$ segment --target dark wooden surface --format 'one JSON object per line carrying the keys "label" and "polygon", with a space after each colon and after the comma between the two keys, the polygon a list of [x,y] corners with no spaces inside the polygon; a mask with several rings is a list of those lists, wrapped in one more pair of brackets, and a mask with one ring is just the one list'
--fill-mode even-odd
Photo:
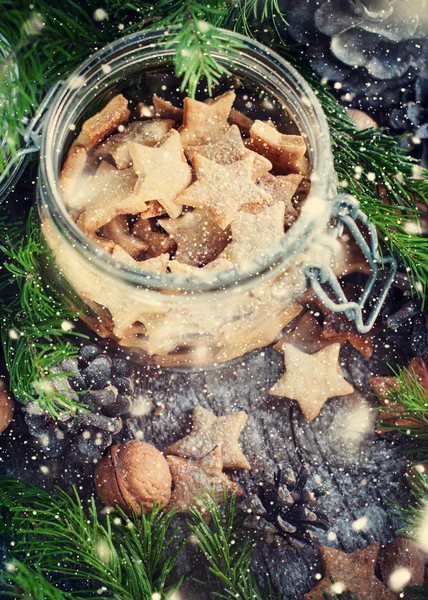
{"label": "dark wooden surface", "polygon": [[[219,414],[244,409],[250,417],[241,438],[242,446],[252,466],[252,472],[236,472],[235,477],[245,486],[251,483],[251,478],[265,471],[270,476],[278,463],[286,463],[297,469],[303,460],[311,465],[315,479],[327,492],[319,503],[332,519],[330,534],[322,537],[323,543],[351,552],[376,540],[386,543],[392,539],[398,524],[389,514],[386,497],[405,503],[409,495],[403,476],[406,466],[402,445],[394,436],[380,437],[374,433],[374,416],[368,408],[377,404],[369,395],[367,379],[370,374],[388,374],[387,364],[407,364],[406,348],[379,336],[377,341],[374,358],[368,361],[346,344],[342,349],[341,356],[345,372],[357,391],[356,395],[329,400],[318,418],[311,425],[305,421],[296,403],[268,396],[267,390],[279,377],[283,370],[282,355],[270,348],[215,370],[189,372],[143,368],[136,374],[137,390],[134,407],[140,415],[132,418],[129,429],[124,429],[123,438],[134,435],[156,445],[161,450],[184,435],[191,427],[191,409],[199,404]],[[79,484],[84,494],[92,493],[92,465],[80,468],[72,464],[70,456],[62,460],[44,459],[25,433],[20,417],[0,439],[0,459],[8,474],[26,478],[42,486]],[[294,593],[297,600],[310,589],[320,568],[316,549],[277,549],[260,542],[255,553],[254,569],[260,573],[268,573],[284,593]],[[181,569],[186,570],[198,564],[198,552],[191,545],[181,561]],[[353,530],[352,523],[362,517],[367,517],[367,528],[360,532]],[[199,589],[194,597],[198,600],[210,598]],[[41,464],[48,466],[48,473],[39,471]]]}
{"label": "dark wooden surface", "polygon": [[[357,391],[355,395],[329,400],[318,418],[311,424],[307,423],[296,403],[268,396],[267,390],[279,377],[283,370],[282,356],[271,348],[216,370],[192,373],[150,370],[141,372],[138,404],[150,411],[148,415],[134,419],[135,434],[163,449],[187,433],[191,425],[191,409],[198,404],[222,414],[235,410],[245,410],[250,417],[241,438],[243,447],[252,467],[252,472],[240,472],[235,476],[244,486],[250,484],[253,477],[263,471],[271,476],[277,463],[286,463],[297,469],[303,460],[311,465],[315,479],[327,492],[319,502],[332,519],[330,534],[322,537],[323,543],[351,552],[376,540],[386,543],[392,539],[399,524],[390,516],[386,497],[405,503],[409,497],[403,474],[407,465],[402,449],[393,436],[381,438],[374,433],[374,416],[369,407],[376,405],[368,389],[367,380],[371,374],[388,374],[387,363],[406,362],[406,349],[384,341],[381,335],[377,340],[374,358],[367,362],[347,344],[342,350],[344,369]],[[255,569],[262,574],[268,572],[283,592],[295,594],[298,599],[309,589],[320,569],[317,550],[309,548],[302,551],[275,548],[259,543],[255,556]],[[352,528],[353,521],[367,516],[367,529],[358,533]],[[193,551],[182,567],[194,566]],[[163,409],[162,415],[153,414],[156,407]],[[205,598],[201,591],[196,598]]]}

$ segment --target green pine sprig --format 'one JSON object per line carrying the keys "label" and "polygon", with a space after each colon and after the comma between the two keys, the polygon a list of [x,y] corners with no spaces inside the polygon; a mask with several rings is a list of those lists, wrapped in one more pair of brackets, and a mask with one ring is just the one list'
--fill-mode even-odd
{"label": "green pine sprig", "polygon": [[23,600],[84,600],[83,596],[73,595],[59,589],[50,583],[40,571],[37,567],[32,568],[17,560],[7,563],[6,567],[8,574],[5,588],[1,592],[3,598],[12,598],[16,600],[18,596]]}
{"label": "green pine sprig", "polygon": [[[8,563],[12,567],[2,573],[3,582],[11,589],[18,585],[23,574],[28,576],[28,588],[40,586],[51,592],[52,599],[59,600],[65,599],[97,598],[101,600],[151,600],[158,593],[163,600],[183,582],[180,577],[172,586],[167,583],[167,579],[174,569],[184,544],[178,540],[172,523],[174,512],[166,513],[155,506],[147,515],[127,517],[119,508],[114,516],[109,514],[99,518],[93,496],[85,507],[75,489],[73,497],[59,489],[52,494],[19,480],[5,478],[0,481],[0,502],[4,515],[4,529],[12,556]],[[60,591],[55,597],[55,587]]]}
{"label": "green pine sprig", "polygon": [[[93,496],[84,504],[75,489],[72,497],[59,488],[53,494],[20,480],[9,478],[0,478],[0,505],[2,512],[0,528],[8,549],[6,568],[0,575],[0,588],[5,597],[15,598],[17,588],[27,600],[80,600],[94,598],[102,600],[153,600],[157,593],[164,600],[183,585],[184,575],[170,584],[178,559],[187,541],[179,539],[173,523],[174,511],[166,513],[156,506],[146,515],[128,517],[120,508],[99,518]],[[273,588],[268,578],[260,582],[252,570],[252,555],[255,544],[242,532],[242,514],[237,511],[235,494],[229,500],[225,491],[224,503],[221,507],[209,494],[201,500],[198,508],[191,508],[190,529],[196,538],[212,577],[210,581],[193,580],[210,590],[213,597],[229,600],[285,600],[284,596]],[[331,595],[325,590],[324,600],[359,600],[352,594]],[[208,514],[210,518],[210,524],[205,520]]]}
{"label": "green pine sprig", "polygon": [[[230,74],[229,69],[215,58],[215,53],[219,53],[224,58],[228,58],[231,62],[241,46],[240,42],[218,31],[231,14],[231,4],[225,0],[213,0],[209,2],[201,0],[159,0],[155,2],[147,2],[142,5],[120,0],[110,0],[109,3],[114,11],[115,18],[127,12],[131,15],[131,24],[125,28],[124,33],[129,33],[143,29],[165,29],[169,31],[168,44],[176,46],[174,62],[176,75],[181,78],[181,90],[193,97],[201,80],[205,80],[209,95],[212,95],[213,87],[218,84],[221,78]],[[237,6],[243,3],[238,1]]]}
{"label": "green pine sprig", "polygon": [[[410,451],[415,460],[428,460],[428,416],[427,405],[428,395],[426,390],[422,385],[414,372],[402,367],[399,367],[392,372],[398,383],[397,389],[390,389],[387,395],[388,405],[380,407],[385,416],[380,423],[382,428],[398,432],[414,441],[414,445]],[[406,425],[395,424],[399,413],[399,418],[406,421]]]}
{"label": "green pine sprig", "polygon": [[40,227],[35,214],[31,210],[26,225],[13,222],[10,228],[3,219],[3,240],[0,244],[0,254],[3,263],[0,273],[0,337],[10,381],[9,386],[13,394],[23,403],[34,400],[36,395],[41,406],[50,413],[53,419],[58,418],[60,412],[74,412],[87,409],[86,404],[72,396],[58,390],[52,381],[66,376],[66,372],[59,376],[54,366],[62,360],[76,358],[79,349],[69,341],[69,337],[88,337],[72,330],[78,318],[78,312],[70,307],[55,286],[51,286],[45,274],[45,262],[50,258],[41,238]]}
{"label": "green pine sprig", "polygon": [[[234,494],[229,500],[225,492],[224,502],[221,507],[212,497],[207,496],[200,501],[202,511],[195,507],[190,508],[191,518],[190,527],[207,562],[209,571],[214,578],[215,583],[211,586],[206,582],[198,582],[203,585],[208,585],[215,597],[230,600],[285,600],[285,597],[273,589],[268,578],[260,584],[251,567],[254,545],[250,538],[242,536],[241,519],[236,510],[236,498]],[[210,517],[210,525],[205,521],[208,513]]]}

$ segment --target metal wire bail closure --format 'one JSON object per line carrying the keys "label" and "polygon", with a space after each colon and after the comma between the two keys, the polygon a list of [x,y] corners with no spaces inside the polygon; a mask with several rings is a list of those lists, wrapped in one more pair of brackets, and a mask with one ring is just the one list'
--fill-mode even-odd
{"label": "metal wire bail closure", "polygon": [[[333,216],[336,224],[330,229],[327,237],[331,240],[341,236],[345,227],[347,228],[361,250],[371,269],[371,273],[358,302],[348,300],[333,270],[331,262],[333,253],[332,244],[324,243],[324,251],[317,262],[313,261],[305,267],[305,273],[309,280],[315,294],[328,309],[334,312],[345,312],[350,320],[354,321],[357,329],[361,333],[366,333],[370,331],[376,320],[390,288],[397,270],[397,264],[394,258],[390,256],[382,257],[379,251],[378,238],[376,229],[359,207],[359,203],[353,196],[346,194],[339,194],[334,200]],[[363,319],[363,311],[380,275],[384,276],[384,281],[378,293],[366,322]],[[357,223],[359,221],[368,232],[369,244],[364,238]],[[329,285],[338,301],[337,303],[329,296],[323,286]]]}

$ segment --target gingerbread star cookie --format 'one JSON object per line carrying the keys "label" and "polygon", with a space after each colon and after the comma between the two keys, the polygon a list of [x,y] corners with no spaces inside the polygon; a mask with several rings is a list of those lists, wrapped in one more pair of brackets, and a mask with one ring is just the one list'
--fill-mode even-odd
{"label": "gingerbread star cookie", "polygon": [[158,147],[148,147],[131,141],[128,146],[134,169],[139,178],[134,193],[143,205],[142,213],[146,202],[156,200],[163,206],[170,217],[175,218],[181,214],[182,208],[176,201],[177,195],[188,187],[192,179],[191,170],[184,156],[179,133],[175,130],[171,130],[164,142]]}
{"label": "gingerbread star cookie", "polygon": [[126,215],[120,215],[111,221],[102,228],[102,233],[107,239],[112,241],[122,247],[131,257],[135,258],[144,252],[148,248],[148,244],[130,233]]}
{"label": "gingerbread star cookie", "polygon": [[229,115],[229,121],[230,123],[238,126],[241,132],[248,136],[252,125],[253,125],[254,121],[243,113],[236,109],[232,108]]}
{"label": "gingerbread star cookie", "polygon": [[284,220],[285,206],[284,202],[277,202],[263,208],[260,212],[254,214],[241,210],[237,212],[231,224],[232,241],[227,247],[222,256],[230,260],[236,264],[242,265],[250,262],[257,258],[265,258],[278,250],[280,242],[284,237]]}
{"label": "gingerbread star cookie", "polygon": [[86,204],[86,209],[81,218],[80,225],[85,233],[90,233],[99,229],[116,217],[121,214],[137,214],[145,209],[146,205],[134,196],[134,189],[137,181],[137,177],[132,169],[127,169],[119,170],[103,160],[98,168],[96,174],[88,185],[91,195],[91,200]]}
{"label": "gingerbread star cookie", "polygon": [[215,280],[219,271],[226,271],[231,269],[235,266],[233,263],[225,258],[219,257],[218,258],[209,263],[201,268],[182,263],[175,259],[170,261],[169,266],[171,273],[181,275],[199,276],[205,279],[209,282],[211,282]]}
{"label": "gingerbread star cookie", "polygon": [[[398,406],[394,401],[389,399],[390,392],[393,390],[400,392],[400,386],[399,379],[395,377],[370,377],[369,383],[385,410],[379,413],[379,419],[383,422],[382,426],[377,428],[378,433],[383,433],[393,430],[396,426],[405,427],[414,427],[418,425],[418,421],[414,421],[411,414],[406,414],[403,406]],[[406,375],[406,379],[410,382],[410,377],[415,377],[421,386],[426,393],[428,399],[428,370],[424,361],[420,356],[413,358],[408,367],[409,375]]]}
{"label": "gingerbread star cookie", "polygon": [[124,96],[120,94],[112,99],[101,111],[83,123],[80,133],[72,145],[83,147],[89,150],[93,149],[99,142],[114,131],[121,124],[128,120],[130,113],[128,106],[128,102]]}
{"label": "gingerbread star cookie", "polygon": [[171,103],[160,97],[155,94],[152,99],[153,101],[154,115],[163,119],[172,119],[175,121],[182,121],[183,117],[183,109],[175,106]]}
{"label": "gingerbread star cookie", "polygon": [[187,147],[185,153],[190,161],[196,153],[221,164],[229,164],[244,157],[250,153],[254,154],[253,178],[256,179],[263,176],[271,170],[272,166],[271,162],[262,156],[246,148],[239,129],[236,125],[232,125],[215,143]]}
{"label": "gingerbread star cookie", "polygon": [[190,507],[198,504],[198,499],[203,498],[204,494],[208,493],[221,504],[224,497],[224,489],[229,496],[233,493],[241,497],[244,493],[241,487],[230,480],[222,471],[223,465],[221,448],[217,446],[205,456],[195,461],[173,456],[166,457],[170,470],[174,487],[168,509],[174,508],[178,513],[189,512]]}
{"label": "gingerbread star cookie", "polygon": [[307,175],[309,171],[309,164],[305,156],[306,148],[306,144],[302,136],[283,134],[270,124],[256,119],[251,127],[250,132],[250,142],[249,147],[268,159],[279,173],[299,173],[303,175]]}
{"label": "gingerbread star cookie", "polygon": [[90,173],[88,173],[88,162],[86,149],[83,147],[73,146],[70,150],[61,171],[60,178],[60,187],[62,198],[68,209],[78,211],[83,211],[91,199],[91,193],[88,187],[93,179]]}
{"label": "gingerbread star cookie", "polygon": [[160,143],[176,122],[170,119],[153,119],[146,121],[135,121],[128,125],[123,132],[111,136],[103,142],[95,149],[94,156],[100,159],[105,159],[111,156],[114,160],[115,164],[118,169],[122,169],[129,168],[132,164],[131,156],[129,152],[128,143],[133,142],[152,147]]}
{"label": "gingerbread star cookie", "polygon": [[[298,217],[298,213],[293,205],[292,200],[304,176],[297,174],[292,174],[284,176],[274,176],[268,173],[260,177],[258,182],[260,186],[272,196],[273,202],[283,201],[285,205],[284,225],[287,230],[290,227]],[[260,210],[260,206],[256,206],[256,211]],[[250,208],[244,207],[247,211]]]}
{"label": "gingerbread star cookie", "polygon": [[193,159],[197,180],[176,198],[176,204],[198,207],[206,207],[213,215],[222,229],[226,228],[232,221],[240,207],[247,203],[267,203],[271,202],[271,196],[265,191],[254,183],[252,179],[252,174],[254,162],[254,155],[247,155],[242,159],[226,165],[222,165],[208,159],[196,153]]}
{"label": "gingerbread star cookie", "polygon": [[184,98],[184,104],[183,123],[179,130],[183,147],[200,145],[215,142],[229,127],[228,120],[229,114],[235,99],[235,93],[230,91],[216,98],[211,103],[200,102],[188,97]]}
{"label": "gingerbread star cookie", "polygon": [[352,394],[355,390],[344,378],[339,363],[340,344],[333,344],[328,346],[312,355],[304,353],[290,344],[283,344],[283,350],[286,368],[286,372],[281,378],[269,391],[271,395],[290,398],[298,402],[303,413],[310,423],[317,417],[326,401],[333,397]]}
{"label": "gingerbread star cookie", "polygon": [[286,333],[283,338],[274,345],[274,348],[282,353],[284,344],[290,344],[299,349],[299,350],[308,354],[312,354],[324,348],[330,343],[323,339],[322,338],[322,328],[315,317],[307,310],[297,321],[295,327]]}
{"label": "gingerbread star cookie", "polygon": [[120,245],[116,245],[112,253],[113,258],[132,267],[136,267],[146,272],[153,273],[161,273],[166,271],[169,263],[169,254],[165,253],[150,259],[139,261],[134,260]]}
{"label": "gingerbread star cookie", "polygon": [[150,220],[144,217],[145,213],[141,213],[134,225],[132,229],[132,234],[149,245],[145,253],[144,258],[152,258],[164,253],[168,253],[173,251],[175,247],[175,241],[168,235],[156,230]]}
{"label": "gingerbread star cookie", "polygon": [[333,578],[337,588],[355,594],[359,600],[396,600],[397,596],[382,583],[375,575],[375,569],[380,543],[376,542],[351,554],[347,554],[338,550],[324,546],[319,549],[324,572],[324,577],[304,596],[304,600],[323,600],[325,596],[323,590],[334,596],[336,592],[331,580]]}
{"label": "gingerbread star cookie", "polygon": [[239,437],[247,421],[248,417],[246,413],[242,411],[216,417],[214,413],[202,407],[198,406],[193,409],[193,425],[191,433],[171,446],[167,448],[166,453],[194,460],[199,459],[204,456],[216,446],[222,446],[223,468],[238,469],[250,469],[250,466],[238,442]]}
{"label": "gingerbread star cookie", "polygon": [[217,222],[208,210],[204,209],[195,209],[194,211],[186,213],[175,220],[167,219],[160,219],[158,222],[169,234],[173,238],[177,245],[176,258],[179,262],[194,266],[203,266],[216,258],[227,245],[229,240],[229,236],[228,232],[221,229]]}

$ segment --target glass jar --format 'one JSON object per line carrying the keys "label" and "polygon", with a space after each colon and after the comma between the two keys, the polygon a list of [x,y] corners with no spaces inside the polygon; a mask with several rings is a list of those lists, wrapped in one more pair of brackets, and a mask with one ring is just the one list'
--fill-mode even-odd
{"label": "glass jar", "polygon": [[298,219],[288,231],[276,253],[267,260],[256,262],[244,271],[237,269],[216,273],[211,279],[166,273],[157,275],[119,263],[89,240],[73,221],[62,201],[59,186],[59,176],[64,158],[82,122],[100,109],[117,93],[122,93],[132,101],[149,101],[154,92],[175,103],[180,100],[179,81],[173,76],[173,62],[176,46],[165,32],[142,32],[122,38],[98,52],[73,73],[57,92],[53,99],[44,124],[41,142],[38,194],[43,235],[52,253],[54,267],[76,305],[82,308],[82,319],[102,337],[111,338],[120,346],[154,364],[194,366],[227,361],[276,341],[283,329],[301,310],[298,300],[307,288],[305,267],[317,241],[324,237],[330,221],[336,188],[328,125],[321,106],[309,85],[290,64],[261,44],[233,33],[223,34],[238,39],[242,46],[231,67],[227,58],[214,52],[215,58],[233,72],[219,87],[219,94],[233,85],[251,118],[272,118],[280,130],[302,135],[306,140],[311,171],[311,188]]}

